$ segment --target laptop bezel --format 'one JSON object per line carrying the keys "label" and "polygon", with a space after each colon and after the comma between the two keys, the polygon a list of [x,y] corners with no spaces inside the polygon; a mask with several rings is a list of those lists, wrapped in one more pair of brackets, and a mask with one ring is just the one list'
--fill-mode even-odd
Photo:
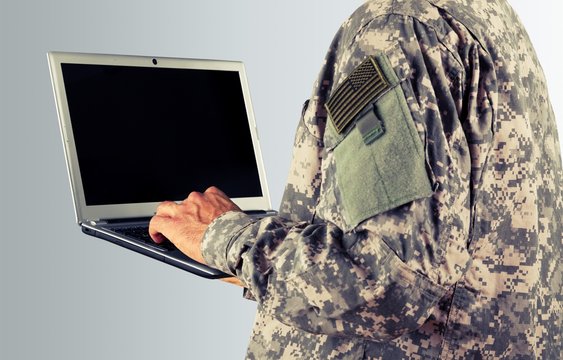
{"label": "laptop bezel", "polygon": [[[89,221],[151,217],[154,213],[156,208],[160,202],[103,205],[89,206],[86,202],[72,127],[71,119],[67,101],[61,64],[67,63],[74,64],[113,65],[124,66],[197,69],[210,70],[237,71],[239,75],[249,124],[259,177],[262,197],[231,198],[243,211],[252,211],[257,210],[272,211],[271,203],[252,104],[244,64],[238,61],[212,60],[126,55],[95,54],[63,52],[48,52],[49,67],[55,98],[68,173],[74,204],[76,220],[78,224]],[[184,199],[161,199],[164,200],[181,201]]]}

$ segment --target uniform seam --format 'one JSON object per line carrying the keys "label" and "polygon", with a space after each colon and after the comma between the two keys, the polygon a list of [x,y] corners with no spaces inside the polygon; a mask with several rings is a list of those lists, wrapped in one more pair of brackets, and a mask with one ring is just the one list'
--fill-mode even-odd
{"label": "uniform seam", "polygon": [[[449,56],[450,56],[457,62],[461,69],[463,69],[463,65],[460,60],[455,57],[453,52],[446,44],[444,40],[445,35],[440,33],[433,25],[425,23],[423,19],[420,18],[413,15],[395,12],[394,8],[389,12],[384,14],[378,15],[372,17],[363,24],[356,32],[350,41],[350,43],[346,45],[349,50],[356,42],[356,38],[361,35],[361,33],[375,21],[381,18],[388,18],[384,26],[385,26],[389,18],[393,16],[406,19],[409,18],[416,22],[420,24],[424,27],[432,30],[436,35],[437,40],[446,48]],[[482,47],[482,46],[479,42],[471,32],[469,32],[477,43]],[[469,29],[460,21],[461,24],[469,31]],[[432,4],[429,4],[435,7],[439,10],[441,9]]]}
{"label": "uniform seam", "polygon": [[[450,306],[450,310],[448,313],[444,332],[443,337],[441,344],[440,358],[446,358],[450,357],[449,350],[451,346],[455,341],[453,337],[454,337],[453,330],[451,326],[452,322],[459,318],[459,314],[461,310],[460,306],[456,305],[457,301],[456,295],[459,282],[454,285]],[[458,293],[458,297],[460,296]]]}
{"label": "uniform seam", "polygon": [[233,274],[236,274],[236,271],[233,271],[229,265],[229,254],[233,245],[240,237],[245,230],[256,223],[258,221],[251,221],[241,227],[237,232],[230,237],[225,250],[225,263],[227,267],[231,270]]}
{"label": "uniform seam", "polygon": [[[394,12],[394,6],[391,11],[385,14],[374,16],[363,24],[357,31],[349,44],[346,45],[349,49],[357,43],[356,38],[360,36],[370,24],[378,19],[386,17],[388,18],[386,22],[387,23],[390,17],[394,16],[406,19],[410,18],[414,23],[415,21],[423,27],[428,29],[434,33],[438,42],[441,46],[439,48],[442,53],[446,54],[449,59],[452,59],[458,65],[446,74],[449,78],[453,72],[456,77],[465,72],[465,68],[461,60],[455,56],[455,52],[451,49],[444,40],[446,35],[437,30],[435,26],[424,22],[423,20],[413,15],[405,14],[398,12]],[[471,39],[486,52],[488,53],[472,32],[467,27],[467,26],[457,19],[455,20],[460,22],[471,35]],[[442,9],[433,4],[429,3],[430,5],[435,7],[439,11]],[[399,81],[400,84],[403,81]]]}
{"label": "uniform seam", "polygon": [[304,119],[302,119],[302,121],[306,130],[308,134],[316,140],[324,147],[324,143],[322,137],[320,137],[314,134],[310,128],[309,130],[309,125],[306,123]]}
{"label": "uniform seam", "polygon": [[[318,141],[322,146],[320,146],[324,148],[324,143],[323,138],[324,137],[315,135],[311,129],[310,130],[309,125],[305,120],[305,116],[311,104],[311,100],[309,98],[305,103],[302,110],[301,117],[301,122],[309,135]],[[325,123],[327,118],[325,117],[317,116],[315,111],[315,113],[314,117],[319,118],[325,119]],[[324,106],[324,103],[321,105]]]}

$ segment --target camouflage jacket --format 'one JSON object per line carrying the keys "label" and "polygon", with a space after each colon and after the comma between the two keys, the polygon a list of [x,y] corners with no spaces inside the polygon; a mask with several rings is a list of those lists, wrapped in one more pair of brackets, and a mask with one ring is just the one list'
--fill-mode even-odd
{"label": "camouflage jacket", "polygon": [[366,2],[342,25],[332,42],[310,100],[306,103],[296,136],[293,159],[279,215],[256,221],[239,212],[228,212],[209,226],[202,244],[203,256],[210,265],[237,276],[260,304],[248,351],[250,359],[561,359],[562,276],[561,259],[563,211],[561,159],[558,136],[544,76],[529,39],[516,14],[504,0],[375,0]]}

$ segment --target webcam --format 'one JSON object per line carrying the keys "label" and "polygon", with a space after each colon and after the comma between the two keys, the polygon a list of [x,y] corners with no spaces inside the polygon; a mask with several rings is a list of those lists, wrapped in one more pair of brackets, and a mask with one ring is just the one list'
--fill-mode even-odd
{"label": "webcam", "polygon": [[153,58],[152,61],[153,64],[156,65],[157,65],[158,62],[156,58]]}

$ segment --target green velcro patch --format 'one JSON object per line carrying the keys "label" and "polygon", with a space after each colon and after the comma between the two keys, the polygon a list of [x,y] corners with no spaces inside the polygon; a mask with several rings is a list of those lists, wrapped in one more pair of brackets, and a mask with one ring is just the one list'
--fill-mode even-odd
{"label": "green velcro patch", "polygon": [[426,169],[424,144],[416,128],[416,121],[411,112],[407,102],[408,83],[398,77],[386,54],[377,53],[369,59],[376,62],[379,70],[387,84],[380,93],[376,93],[348,122],[341,123],[339,134],[333,121],[327,123],[324,140],[328,150],[333,151],[336,196],[341,202],[342,227],[343,231],[350,231],[363,221],[383,212],[390,210],[414,200],[431,196],[433,192],[429,175]]}
{"label": "green velcro patch", "polygon": [[[430,181],[425,167],[424,148],[416,130],[413,118],[410,113],[401,86],[395,86],[392,90],[380,97],[374,105],[374,116],[364,116],[359,119],[356,126],[334,150],[338,186],[343,204],[343,216],[346,223],[344,230],[349,231],[362,221],[375,215],[399,206],[416,199],[430,196],[432,192]],[[385,125],[384,134],[377,136],[378,128],[376,119],[381,119]]]}
{"label": "green velcro patch", "polygon": [[339,135],[344,130],[367,104],[390,88],[390,85],[383,75],[381,70],[378,64],[373,57],[368,57],[341,83],[325,105],[334,127]]}

